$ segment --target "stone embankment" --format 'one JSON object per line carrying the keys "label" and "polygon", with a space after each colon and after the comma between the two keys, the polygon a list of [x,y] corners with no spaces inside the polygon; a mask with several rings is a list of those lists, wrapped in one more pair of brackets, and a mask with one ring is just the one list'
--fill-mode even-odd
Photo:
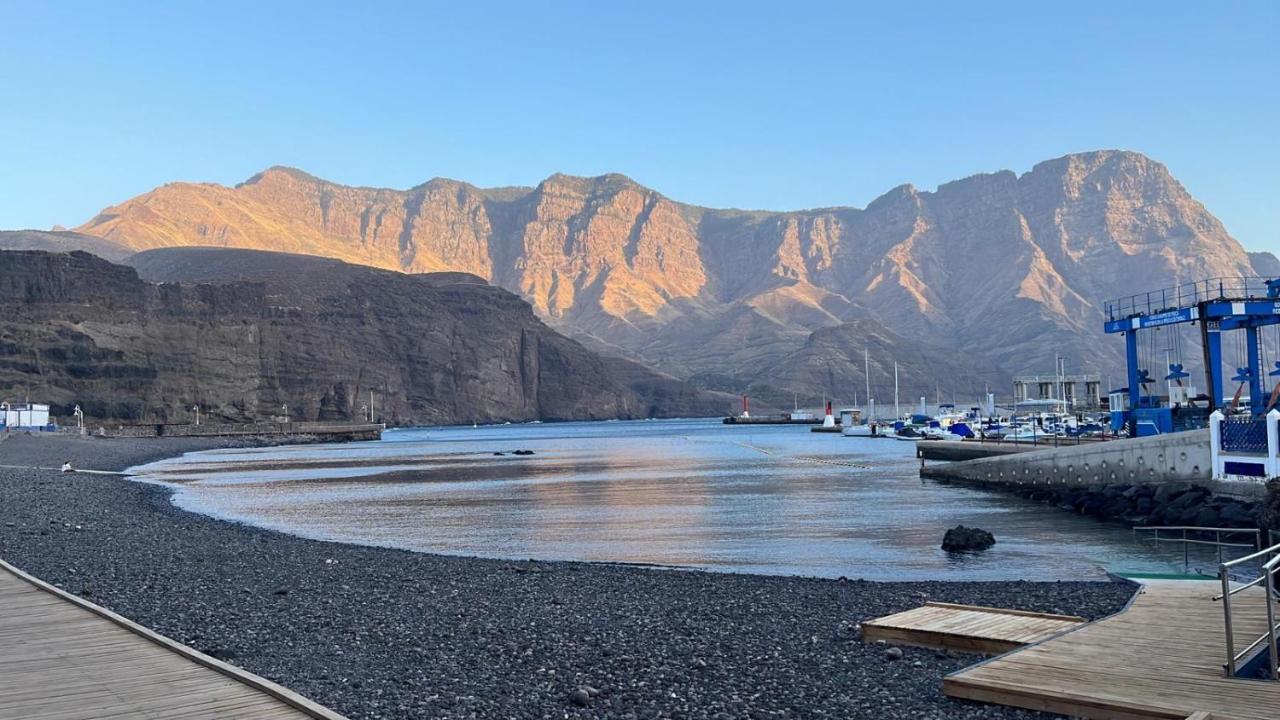
{"label": "stone embankment", "polygon": [[1263,482],[1222,482],[1212,480],[1207,430],[1032,451],[1003,456],[926,466],[921,468],[921,477],[940,481],[964,483],[1009,492],[1084,514],[1134,525],[1158,526],[1183,525],[1206,527],[1251,528],[1267,525],[1262,513],[1268,490]]}
{"label": "stone embankment", "polygon": [[1205,486],[1166,484],[1162,485],[1106,485],[1093,488],[1077,487],[1064,488],[1016,486],[1014,492],[1035,501],[1056,505],[1080,514],[1120,521],[1132,525],[1155,526],[1189,526],[1223,528],[1254,528],[1259,526],[1260,503],[1243,501],[1224,495],[1215,495]]}
{"label": "stone embankment", "polygon": [[322,422],[282,422],[278,423],[228,423],[127,425],[99,428],[94,434],[104,437],[125,438],[182,437],[248,437],[306,439],[331,441],[338,440],[379,440],[385,425],[372,423]]}

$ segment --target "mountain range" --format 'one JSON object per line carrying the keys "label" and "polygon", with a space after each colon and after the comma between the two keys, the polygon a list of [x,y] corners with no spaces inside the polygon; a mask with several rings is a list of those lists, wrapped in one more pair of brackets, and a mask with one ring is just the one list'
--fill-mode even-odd
{"label": "mountain range", "polygon": [[1051,372],[1058,354],[1071,370],[1115,371],[1122,367],[1121,344],[1100,331],[1105,300],[1205,277],[1280,273],[1275,256],[1247,252],[1163,165],[1135,152],[1096,150],[1041,162],[1021,175],[1008,171],[975,175],[925,191],[901,184],[865,206],[782,212],[712,209],[679,202],[617,174],[586,178],[554,174],[534,187],[483,188],[439,177],[409,190],[343,186],[283,166],[270,168],[235,186],[174,182],[104,210],[74,231],[135,251],[176,246],[235,247],[315,255],[407,273],[466,272],[522,296],[546,323],[599,351],[629,358],[709,388],[748,392],[781,402],[795,392],[849,399],[864,388],[863,351],[870,357],[872,394],[890,396],[894,361],[900,365],[903,397],[946,391],[972,398],[987,388],[1004,389],[1012,373]]}

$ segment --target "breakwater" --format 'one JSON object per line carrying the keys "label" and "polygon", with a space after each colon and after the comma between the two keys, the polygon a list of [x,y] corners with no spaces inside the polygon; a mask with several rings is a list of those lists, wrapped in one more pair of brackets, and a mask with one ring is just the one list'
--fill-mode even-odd
{"label": "breakwater", "polygon": [[93,433],[103,437],[130,438],[167,437],[244,437],[305,438],[329,441],[356,440],[379,440],[385,427],[381,424],[334,422],[303,422],[266,423],[149,424],[107,427],[103,425]]}
{"label": "breakwater", "polygon": [[921,467],[921,478],[998,489],[1083,514],[1121,521],[1134,525],[1192,525],[1206,527],[1260,527],[1259,514],[1268,492],[1264,482],[1225,482],[1212,480],[1208,433],[1207,429],[1145,438],[1125,439],[1103,443],[1045,449]]}

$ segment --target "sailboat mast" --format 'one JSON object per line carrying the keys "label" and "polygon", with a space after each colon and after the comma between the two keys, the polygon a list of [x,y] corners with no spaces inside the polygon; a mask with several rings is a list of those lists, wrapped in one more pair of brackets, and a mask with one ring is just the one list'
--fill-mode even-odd
{"label": "sailboat mast", "polygon": [[898,368],[897,362],[895,360],[894,367],[894,390],[895,412],[895,420],[900,419],[901,417],[899,402],[899,391]]}
{"label": "sailboat mast", "polygon": [[869,358],[867,348],[864,347],[864,376],[866,395],[867,400],[870,401],[871,397],[869,375]]}

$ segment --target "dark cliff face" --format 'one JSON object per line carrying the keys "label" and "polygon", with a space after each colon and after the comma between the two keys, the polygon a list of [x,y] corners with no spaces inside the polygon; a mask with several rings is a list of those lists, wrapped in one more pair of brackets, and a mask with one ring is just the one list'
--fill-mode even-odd
{"label": "dark cliff face", "polygon": [[178,261],[177,266],[205,267],[204,278],[188,272],[184,283],[157,284],[140,279],[136,271],[84,253],[0,252],[0,296],[10,299],[0,320],[0,397],[50,401],[63,417],[78,403],[89,417],[134,422],[187,421],[195,404],[210,418],[247,421],[288,413],[294,419],[359,419],[372,397],[377,419],[392,423],[440,423],[611,418],[720,413],[722,403],[702,393],[671,391],[669,379],[651,372],[618,371],[618,361],[602,358],[542,325],[525,302],[468,274],[406,275],[326,260],[257,252],[184,249],[158,252],[197,253],[196,262]]}

